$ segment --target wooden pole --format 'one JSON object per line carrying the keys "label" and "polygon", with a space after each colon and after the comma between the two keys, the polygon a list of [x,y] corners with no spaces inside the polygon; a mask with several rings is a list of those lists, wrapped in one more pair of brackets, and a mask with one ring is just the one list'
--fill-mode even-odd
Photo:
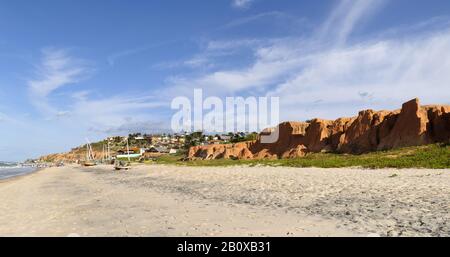
{"label": "wooden pole", "polygon": [[110,151],[110,143],[108,139],[107,150],[107,156],[109,162],[111,160]]}
{"label": "wooden pole", "polygon": [[127,152],[128,160],[130,163],[130,159],[129,150],[130,152],[129,147],[129,138],[127,138]]}

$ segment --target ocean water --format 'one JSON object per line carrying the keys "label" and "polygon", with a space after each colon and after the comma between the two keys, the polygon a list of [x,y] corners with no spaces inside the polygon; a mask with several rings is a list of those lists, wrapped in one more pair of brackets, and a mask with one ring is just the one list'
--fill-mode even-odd
{"label": "ocean water", "polygon": [[10,178],[17,176],[24,175],[32,172],[36,170],[36,168],[32,167],[24,167],[19,164],[15,163],[7,162],[0,162],[0,180]]}

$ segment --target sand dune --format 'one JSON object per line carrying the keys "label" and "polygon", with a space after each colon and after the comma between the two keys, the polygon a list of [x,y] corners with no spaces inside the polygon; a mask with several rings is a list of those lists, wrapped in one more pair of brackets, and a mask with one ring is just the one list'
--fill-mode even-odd
{"label": "sand dune", "polygon": [[111,167],[82,168],[74,166],[48,169],[23,177],[0,182],[0,236],[65,236],[72,234],[83,236],[365,236],[374,233],[384,236],[450,236],[450,170],[371,170],[349,169],[311,169],[260,167],[183,167],[157,165],[153,166],[138,166],[127,172],[112,171]]}

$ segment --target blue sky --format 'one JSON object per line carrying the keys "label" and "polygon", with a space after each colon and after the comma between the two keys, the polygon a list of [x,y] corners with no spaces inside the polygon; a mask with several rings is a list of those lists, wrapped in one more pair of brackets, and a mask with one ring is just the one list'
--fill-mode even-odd
{"label": "blue sky", "polygon": [[170,103],[175,96],[191,96],[194,88],[204,88],[206,95],[223,96],[280,96],[281,120],[303,120],[315,117],[330,118],[355,115],[359,109],[395,109],[410,98],[419,97],[423,103],[450,103],[450,1],[444,0],[336,0],[324,1],[260,0],[123,1],[43,0],[38,1],[0,0],[0,135],[0,160],[18,160],[43,154],[68,150],[73,146],[84,143],[86,137],[95,140],[108,135],[118,135],[140,130],[144,132],[162,131],[169,128],[171,114]]}

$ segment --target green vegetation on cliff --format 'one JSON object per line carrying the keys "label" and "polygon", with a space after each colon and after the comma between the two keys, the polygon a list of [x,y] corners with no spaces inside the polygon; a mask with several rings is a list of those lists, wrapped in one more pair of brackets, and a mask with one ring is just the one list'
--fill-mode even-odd
{"label": "green vegetation on cliff", "polygon": [[242,165],[248,165],[252,166],[259,165],[272,166],[305,167],[338,168],[343,167],[384,168],[430,168],[435,169],[450,168],[450,144],[433,144],[433,145],[410,147],[392,150],[375,152],[359,155],[324,153],[313,153],[301,158],[289,159],[265,160],[228,160],[224,159],[214,160],[180,161],[183,156],[177,155],[175,156],[171,155],[163,156],[154,162],[161,164],[172,164],[192,166],[219,166]]}

